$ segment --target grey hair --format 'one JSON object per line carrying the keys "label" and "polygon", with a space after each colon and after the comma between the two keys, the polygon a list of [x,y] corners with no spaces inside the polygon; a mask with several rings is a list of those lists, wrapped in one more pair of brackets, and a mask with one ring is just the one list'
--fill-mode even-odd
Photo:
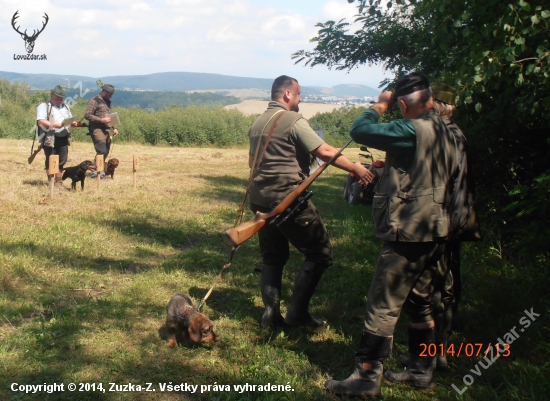
{"label": "grey hair", "polygon": [[434,107],[435,111],[439,114],[441,118],[446,119],[451,119],[455,113],[456,107],[447,103],[441,101],[437,99],[434,99]]}
{"label": "grey hair", "polygon": [[399,96],[397,100],[402,100],[409,105],[420,104],[425,104],[429,101],[432,96],[432,91],[430,87],[411,93],[407,95]]}

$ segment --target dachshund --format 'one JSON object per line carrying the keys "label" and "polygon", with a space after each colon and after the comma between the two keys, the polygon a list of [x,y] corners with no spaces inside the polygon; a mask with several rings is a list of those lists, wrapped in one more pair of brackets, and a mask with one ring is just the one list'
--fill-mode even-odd
{"label": "dachshund", "polygon": [[189,344],[208,343],[212,343],[216,341],[216,335],[213,329],[213,324],[206,315],[199,312],[193,305],[191,300],[187,295],[181,294],[175,294],[170,300],[167,306],[167,314],[166,325],[168,336],[168,346],[173,347],[177,346],[177,336],[181,333],[184,340]]}
{"label": "dachshund", "polygon": [[111,176],[111,179],[115,179],[113,178],[115,170],[119,165],[119,160],[115,158],[111,158],[107,163],[107,167],[105,173],[106,176]]}
{"label": "dachshund", "polygon": [[64,169],[62,180],[69,178],[73,179],[72,180],[71,189],[76,190],[76,184],[79,180],[81,183],[81,190],[85,189],[84,188],[84,182],[86,175],[87,170],[96,170],[96,165],[92,161],[86,160],[76,166],[71,167]]}

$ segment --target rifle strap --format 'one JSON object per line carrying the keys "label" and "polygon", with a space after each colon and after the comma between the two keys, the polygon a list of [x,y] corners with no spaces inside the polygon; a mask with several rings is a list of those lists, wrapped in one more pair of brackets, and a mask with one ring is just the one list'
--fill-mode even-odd
{"label": "rifle strap", "polygon": [[[247,198],[248,194],[253,182],[254,177],[261,163],[269,142],[280,118],[281,118],[285,110],[279,110],[271,116],[271,117],[265,125],[260,135],[256,148],[253,162],[250,171],[250,175],[248,184],[247,188],[245,192],[244,199],[242,203],[237,212],[236,221],[235,219],[234,228],[238,225],[242,219]],[[269,123],[275,116],[277,116],[274,121],[272,126],[267,136],[261,155],[258,160],[258,154],[261,142],[261,138],[263,134]]]}

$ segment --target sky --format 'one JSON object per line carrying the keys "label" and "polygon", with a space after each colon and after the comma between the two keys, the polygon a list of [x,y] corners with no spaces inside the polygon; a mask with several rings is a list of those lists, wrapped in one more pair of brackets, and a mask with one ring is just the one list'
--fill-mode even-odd
{"label": "sky", "polygon": [[[294,64],[290,54],[301,49],[309,50],[315,46],[310,41],[317,33],[316,23],[345,18],[352,22],[357,8],[345,0],[284,0],[272,1],[250,0],[175,0],[153,1],[103,0],[55,1],[0,0],[0,67],[0,71],[78,75],[98,78],[116,75],[139,75],[172,71],[212,73],[245,77],[274,78],[283,74],[294,76],[302,85],[329,87],[339,84],[361,84],[376,88],[385,76],[381,66],[362,66],[350,72],[331,70],[324,66],[308,67]],[[24,40],[12,27],[11,20],[17,10],[19,15],[16,25],[29,34],[42,27],[44,12],[49,16],[48,24],[36,39],[33,55],[47,55],[47,60],[14,60],[14,55],[26,55]]]}

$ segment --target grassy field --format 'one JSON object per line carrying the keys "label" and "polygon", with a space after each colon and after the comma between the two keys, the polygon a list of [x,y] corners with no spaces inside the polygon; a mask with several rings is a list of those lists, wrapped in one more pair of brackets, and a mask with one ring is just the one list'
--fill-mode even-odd
{"label": "grassy field", "polygon": [[[345,173],[330,167],[312,187],[315,202],[323,217],[334,245],[335,264],[326,272],[312,301],[312,312],[328,321],[329,329],[314,335],[298,330],[267,332],[258,325],[263,311],[258,276],[252,269],[260,263],[256,237],[243,245],[203,310],[214,322],[219,341],[211,346],[167,348],[164,325],[166,303],[175,292],[188,293],[197,305],[228,258],[230,250],[221,233],[232,226],[237,207],[242,199],[248,173],[246,149],[167,148],[115,143],[112,156],[122,161],[113,181],[104,179],[98,192],[95,181],[87,178],[85,191],[69,191],[70,181],[50,199],[43,166],[43,153],[29,167],[27,143],[2,139],[0,147],[0,400],[338,400],[323,390],[327,378],[343,379],[349,375],[362,327],[365,299],[381,244],[374,236],[369,205],[350,206],[341,198]],[[433,392],[422,392],[383,381],[383,400],[545,400],[550,392],[550,345],[547,260],[527,265],[501,260],[496,233],[486,233],[486,242],[466,246],[463,254],[464,296],[452,342],[493,343],[515,327],[520,337],[512,343],[511,355],[473,373],[482,357],[451,358],[451,370],[438,375]],[[295,250],[285,270],[282,309],[286,312],[294,276],[303,259]],[[397,368],[396,355],[406,350],[406,316],[401,317],[396,333],[393,357],[384,364],[388,368]],[[11,390],[12,385],[64,384],[64,392],[27,394]],[[76,142],[71,148],[69,166],[94,157],[92,142]],[[232,386],[265,384],[291,386],[291,391],[238,391]],[[104,391],[67,391],[68,383],[103,384]],[[141,156],[137,190],[133,188],[131,155]],[[540,315],[523,332],[520,320],[531,308]],[[196,391],[162,391],[162,385],[197,385]],[[146,387],[148,382],[155,391],[126,391],[120,386],[130,384]],[[358,149],[349,149],[345,153],[355,161]],[[108,391],[114,382],[119,391]],[[452,386],[465,391],[460,396]]]}

